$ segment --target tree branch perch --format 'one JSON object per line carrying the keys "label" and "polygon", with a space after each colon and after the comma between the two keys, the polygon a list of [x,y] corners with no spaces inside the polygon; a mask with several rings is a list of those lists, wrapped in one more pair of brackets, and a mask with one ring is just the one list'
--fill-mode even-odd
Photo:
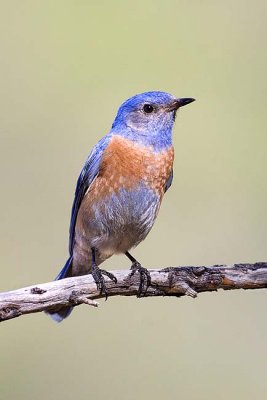
{"label": "tree branch perch", "polygon": [[[179,297],[187,295],[195,298],[199,292],[216,291],[219,289],[229,290],[236,289],[256,289],[267,288],[267,262],[259,262],[254,264],[216,265],[208,268],[203,266],[195,267],[176,267],[150,270],[152,284],[148,289],[144,297],[159,296],[172,296]],[[0,321],[11,319],[26,314],[50,310],[56,310],[62,306],[67,305],[74,305],[85,304],[97,307],[98,303],[94,300],[105,296],[99,294],[91,274],[84,276],[68,278],[61,280],[27,287],[12,291],[0,293]],[[139,285],[139,274],[129,277],[129,270],[118,270],[112,272],[116,277],[118,281],[116,285],[106,278],[106,283],[110,298],[117,295],[124,296],[134,296],[137,294]]]}

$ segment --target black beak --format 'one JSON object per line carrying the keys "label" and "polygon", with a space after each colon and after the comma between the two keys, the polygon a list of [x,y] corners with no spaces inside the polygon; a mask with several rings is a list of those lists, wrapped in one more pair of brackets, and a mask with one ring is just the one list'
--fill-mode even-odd
{"label": "black beak", "polygon": [[166,111],[170,111],[168,112],[174,111],[181,107],[191,103],[192,102],[196,100],[193,98],[179,98],[177,99],[176,99],[170,104],[166,107]]}
{"label": "black beak", "polygon": [[195,100],[194,98],[180,98],[178,99],[177,100],[178,108],[186,105],[191,103],[192,102],[196,101]]}

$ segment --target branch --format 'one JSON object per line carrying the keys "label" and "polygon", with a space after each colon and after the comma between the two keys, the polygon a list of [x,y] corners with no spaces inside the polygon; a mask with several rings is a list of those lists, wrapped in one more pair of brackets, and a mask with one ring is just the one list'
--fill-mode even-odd
{"label": "branch", "polygon": [[[208,268],[203,266],[197,267],[177,267],[161,269],[154,269],[150,270],[151,278],[152,282],[144,297],[159,296],[172,296],[179,297],[187,295],[195,298],[199,292],[216,291],[219,289],[229,290],[236,289],[256,289],[267,288],[267,262],[259,262],[254,264],[216,265]],[[55,311],[62,306],[86,304],[98,307],[98,303],[94,300],[105,296],[99,294],[91,274],[83,276],[67,278],[62,280],[32,286],[12,291],[0,293],[0,321],[11,319],[26,314],[50,310]],[[116,284],[106,278],[106,284],[108,291],[110,297],[118,295],[123,296],[134,296],[138,293],[139,279],[138,273],[129,278],[129,270],[112,271],[118,281]]]}

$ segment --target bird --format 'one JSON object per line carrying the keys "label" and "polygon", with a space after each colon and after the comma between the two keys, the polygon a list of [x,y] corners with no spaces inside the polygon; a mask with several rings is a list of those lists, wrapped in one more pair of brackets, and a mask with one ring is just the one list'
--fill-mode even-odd
{"label": "bird", "polygon": [[[117,114],[110,130],[93,148],[86,161],[78,179],[72,208],[69,232],[69,257],[65,265],[55,280],[91,273],[99,291],[107,297],[108,293],[105,282],[104,276],[116,283],[116,277],[111,273],[99,268],[100,264],[115,254],[125,254],[132,264],[131,269],[131,275],[139,272],[140,280],[138,295],[144,294],[151,282],[149,272],[128,252],[145,239],[153,226],[159,211],[163,196],[170,187],[173,179],[173,170],[174,150],[172,142],[172,132],[177,112],[182,107],[194,101],[194,98],[178,98],[168,93],[160,91],[151,91],[138,94],[126,100],[119,108]],[[55,321],[60,322],[71,314],[73,307],[69,306],[61,306],[61,308],[47,312]]]}

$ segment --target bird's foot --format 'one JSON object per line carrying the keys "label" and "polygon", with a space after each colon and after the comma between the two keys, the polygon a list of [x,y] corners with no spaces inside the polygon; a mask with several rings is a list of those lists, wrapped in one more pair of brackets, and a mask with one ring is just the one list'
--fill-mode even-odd
{"label": "bird's foot", "polygon": [[131,277],[137,272],[139,273],[140,277],[140,281],[137,297],[142,297],[142,294],[144,297],[146,293],[148,288],[151,284],[151,277],[149,272],[146,268],[142,267],[140,263],[136,261],[134,261],[131,267],[131,271],[130,276]]}
{"label": "bird's foot", "polygon": [[100,292],[100,294],[105,294],[105,297],[107,301],[108,295],[108,294],[105,282],[103,275],[107,276],[107,277],[115,283],[117,283],[117,278],[111,273],[105,270],[101,269],[97,266],[93,266],[92,271],[92,275],[96,284],[97,288]]}

